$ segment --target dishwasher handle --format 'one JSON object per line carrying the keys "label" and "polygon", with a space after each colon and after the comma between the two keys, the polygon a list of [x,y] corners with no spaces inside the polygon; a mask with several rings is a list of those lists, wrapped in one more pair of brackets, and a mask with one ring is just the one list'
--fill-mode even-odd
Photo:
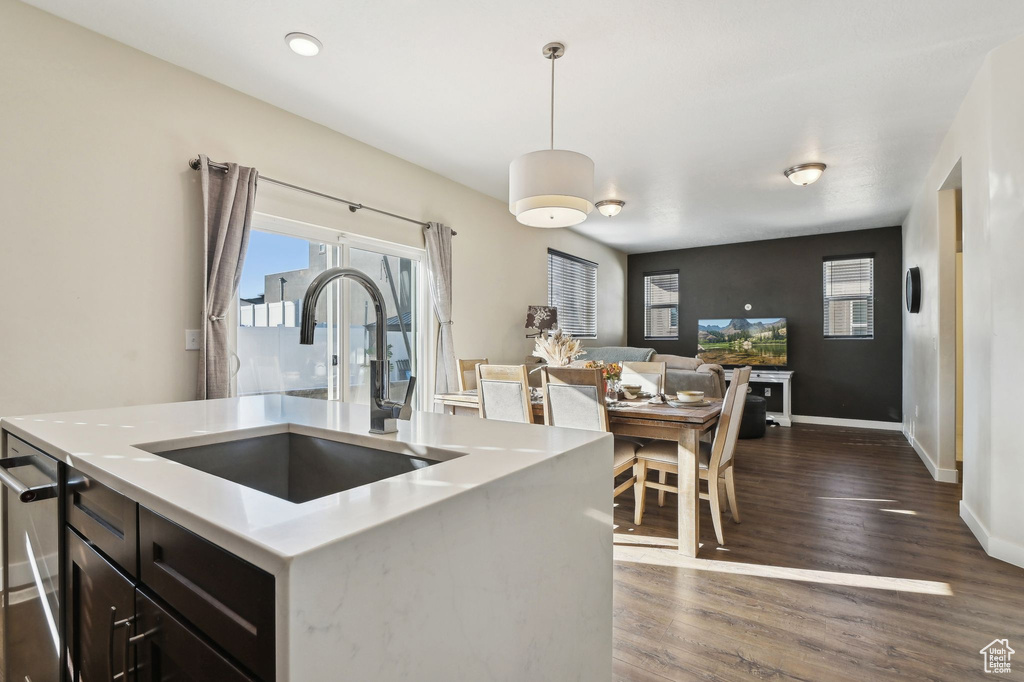
{"label": "dishwasher handle", "polygon": [[38,486],[28,486],[10,472],[10,468],[33,465],[32,456],[18,456],[14,457],[0,458],[0,481],[19,497],[20,502],[27,503],[54,498],[58,493],[56,481]]}

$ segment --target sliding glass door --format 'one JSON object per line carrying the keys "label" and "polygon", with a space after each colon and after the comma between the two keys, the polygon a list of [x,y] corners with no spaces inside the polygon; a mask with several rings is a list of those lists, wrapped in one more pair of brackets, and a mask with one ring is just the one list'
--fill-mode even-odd
{"label": "sliding glass door", "polygon": [[318,326],[312,347],[299,344],[299,336],[303,295],[310,282],[321,272],[340,263],[342,253],[340,248],[321,241],[254,228],[251,233],[239,288],[236,352],[238,359],[236,381],[237,395],[277,393],[323,399],[336,399],[340,394],[340,374],[337,361],[339,337],[336,306],[337,286],[326,290],[318,303]]}
{"label": "sliding glass door", "polygon": [[370,277],[382,292],[386,306],[386,343],[392,398],[404,398],[410,377],[418,374],[428,340],[424,325],[426,305],[422,251],[383,242],[341,236],[335,231],[256,214],[240,285],[236,350],[238,358],[236,381],[238,395],[276,393],[367,404],[369,400],[369,361],[375,357],[376,320],[371,299],[361,286],[348,280],[338,280],[324,291],[317,305],[317,326],[312,347],[298,343],[303,294],[315,275],[338,265],[358,269]]}

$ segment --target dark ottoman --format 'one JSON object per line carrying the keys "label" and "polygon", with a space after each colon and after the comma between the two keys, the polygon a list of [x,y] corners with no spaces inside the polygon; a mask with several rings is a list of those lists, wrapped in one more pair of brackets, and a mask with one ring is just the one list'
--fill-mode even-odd
{"label": "dark ottoman", "polygon": [[757,395],[748,394],[745,401],[745,405],[740,427],[739,438],[744,439],[760,438],[764,436],[766,431],[767,402],[765,398]]}

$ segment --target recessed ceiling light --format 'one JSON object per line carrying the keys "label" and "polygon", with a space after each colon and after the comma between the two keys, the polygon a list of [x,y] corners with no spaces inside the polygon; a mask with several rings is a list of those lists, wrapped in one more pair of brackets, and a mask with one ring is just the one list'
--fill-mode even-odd
{"label": "recessed ceiling light", "polygon": [[286,44],[296,53],[302,56],[310,57],[318,54],[322,47],[322,43],[318,39],[311,35],[300,32],[292,32],[285,36]]}
{"label": "recessed ceiling light", "polygon": [[618,215],[625,203],[624,201],[616,200],[603,200],[596,203],[595,205],[599,210],[601,214],[607,217],[613,217]]}
{"label": "recessed ceiling light", "polygon": [[785,176],[794,184],[800,186],[804,186],[815,183],[821,177],[827,166],[822,163],[807,163],[792,167],[784,171]]}

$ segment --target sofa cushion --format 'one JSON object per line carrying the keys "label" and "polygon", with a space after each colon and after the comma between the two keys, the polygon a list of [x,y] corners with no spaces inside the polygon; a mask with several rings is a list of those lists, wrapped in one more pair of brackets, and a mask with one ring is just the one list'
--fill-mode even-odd
{"label": "sofa cushion", "polygon": [[682,369],[694,371],[704,362],[700,359],[668,354],[655,354],[651,361],[656,362],[666,362],[666,369]]}
{"label": "sofa cushion", "polygon": [[650,348],[624,347],[587,347],[585,355],[581,356],[581,360],[598,362],[602,361],[606,363],[620,363],[624,361],[630,361],[645,362],[650,361],[651,356],[654,355],[654,349]]}

